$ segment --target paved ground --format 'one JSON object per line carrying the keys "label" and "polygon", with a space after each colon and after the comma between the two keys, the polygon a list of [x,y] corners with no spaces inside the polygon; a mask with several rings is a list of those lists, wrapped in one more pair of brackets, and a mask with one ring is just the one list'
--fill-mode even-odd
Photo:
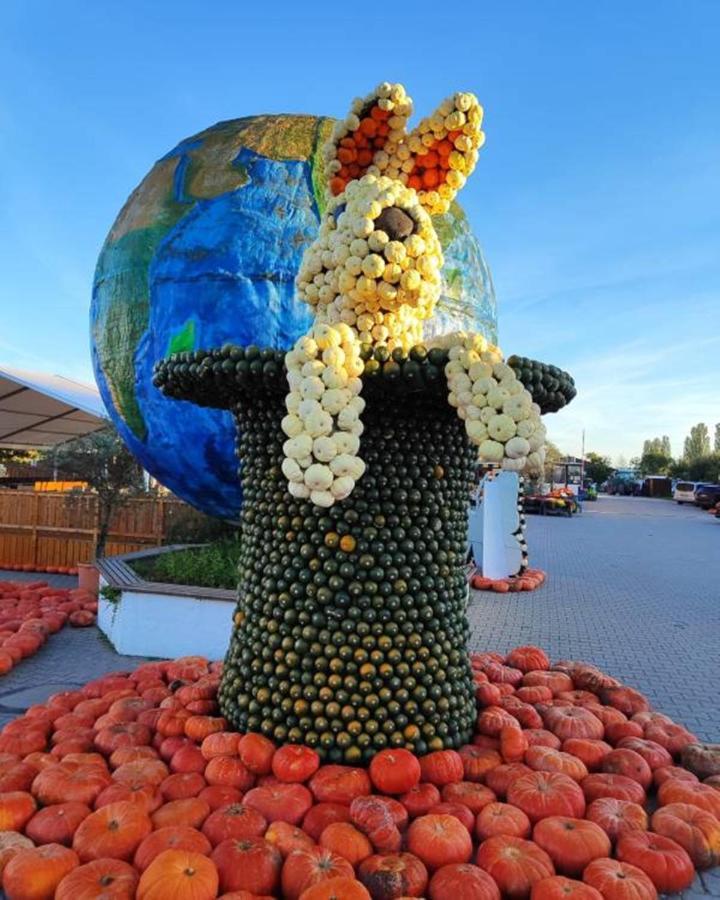
{"label": "paved ground", "polygon": [[[532,564],[549,572],[548,582],[536,592],[504,595],[473,591],[469,612],[472,649],[506,650],[521,643],[538,643],[555,658],[578,658],[592,662],[648,695],[656,707],[686,725],[702,739],[720,741],[720,704],[716,678],[720,667],[720,522],[706,513],[666,501],[602,496],[596,504],[588,503],[578,517],[528,517],[528,538]],[[141,659],[117,655],[96,629],[65,629],[51,638],[43,650],[11,671],[0,683],[0,725],[34,702],[42,702],[51,692],[80,684],[103,673],[135,667]],[[686,900],[720,896],[720,868],[700,876],[685,895]],[[42,576],[55,585],[73,586],[76,580],[63,576]],[[34,580],[39,576],[0,572],[0,578]]]}

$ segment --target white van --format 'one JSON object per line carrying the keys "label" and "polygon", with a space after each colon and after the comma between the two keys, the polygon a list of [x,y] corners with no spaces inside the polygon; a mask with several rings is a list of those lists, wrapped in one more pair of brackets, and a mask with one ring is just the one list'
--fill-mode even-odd
{"label": "white van", "polygon": [[695,491],[697,484],[693,482],[683,481],[678,481],[673,494],[673,499],[679,504],[686,502],[695,504]]}

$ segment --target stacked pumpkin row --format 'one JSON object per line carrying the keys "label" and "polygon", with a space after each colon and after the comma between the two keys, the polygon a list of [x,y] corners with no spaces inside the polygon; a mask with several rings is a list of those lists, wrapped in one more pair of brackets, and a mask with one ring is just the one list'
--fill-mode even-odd
{"label": "stacked pumpkin row", "polygon": [[490,591],[501,593],[535,590],[545,582],[547,575],[542,569],[527,569],[521,575],[498,579],[485,578],[479,570],[470,577],[470,584],[473,589]]}
{"label": "stacked pumpkin row", "polygon": [[32,572],[52,574],[57,574],[78,575],[78,570],[76,566],[64,566],[29,564],[21,564],[12,562],[0,563],[0,570],[9,571],[28,572]]}
{"label": "stacked pumpkin row", "polygon": [[76,627],[86,627],[95,623],[98,602],[92,593],[79,589],[60,589],[51,587],[45,582],[18,582],[0,581],[0,675],[6,674],[21,660],[36,653],[43,645],[49,636],[56,633],[66,624]]}
{"label": "stacked pumpkin row", "polygon": [[[677,892],[691,883],[696,869],[720,863],[720,787],[717,776],[704,784],[678,761],[695,740],[689,732],[649,708],[648,700],[587,664],[550,663],[539,648],[518,648],[507,655],[479,654],[472,657],[478,713],[474,743],[417,757],[404,748],[381,750],[367,768],[322,764],[315,750],[300,744],[277,747],[262,734],[229,732],[215,700],[223,665],[195,657],[143,665],[132,672],[115,673],[50,698],[3,728],[0,738],[0,862],[3,888],[9,900],[83,900],[87,898],[158,898],[248,900],[273,897],[294,900],[424,897],[434,900],[525,900],[655,900],[658,892]],[[645,808],[652,791],[659,807],[650,819]]]}

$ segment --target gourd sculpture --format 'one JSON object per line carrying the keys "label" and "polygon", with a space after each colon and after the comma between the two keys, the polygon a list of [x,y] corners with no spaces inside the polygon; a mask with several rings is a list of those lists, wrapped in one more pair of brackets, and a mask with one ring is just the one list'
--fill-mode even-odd
{"label": "gourd sculpture", "polygon": [[169,396],[232,410],[236,418],[243,497],[238,599],[219,697],[222,714],[241,731],[260,731],[278,742],[305,742],[331,762],[366,762],[383,747],[405,747],[417,753],[460,746],[470,739],[476,711],[467,640],[465,564],[469,499],[478,459],[518,472],[542,468],[545,435],[540,407],[498,350],[479,335],[454,332],[423,345],[423,323],[431,317],[440,288],[441,250],[430,216],[445,210],[474,168],[483,141],[481,108],[473,94],[456,93],[408,134],[411,101],[401,85],[382,84],[336,125],[325,151],[330,193],[317,239],[305,253],[296,284],[301,297],[316,311],[314,325],[289,351],[234,347],[180,354],[158,364],[154,382]]}

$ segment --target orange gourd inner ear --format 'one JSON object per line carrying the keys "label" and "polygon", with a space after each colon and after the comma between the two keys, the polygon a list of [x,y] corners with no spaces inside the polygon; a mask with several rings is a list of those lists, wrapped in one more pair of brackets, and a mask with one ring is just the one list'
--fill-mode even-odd
{"label": "orange gourd inner ear", "polygon": [[446,137],[429,146],[424,154],[415,156],[415,165],[408,177],[407,185],[417,191],[426,191],[435,190],[446,182],[447,172],[451,169],[449,160],[450,154],[455,150],[454,141],[461,135],[461,131],[449,132]]}
{"label": "orange gourd inner ear", "polygon": [[391,112],[381,109],[377,102],[371,102],[362,112],[359,126],[355,131],[349,132],[339,140],[336,157],[342,166],[330,181],[330,190],[333,196],[337,196],[344,191],[349,182],[361,178],[372,164],[376,152],[386,146],[390,129],[387,120],[391,117]]}

